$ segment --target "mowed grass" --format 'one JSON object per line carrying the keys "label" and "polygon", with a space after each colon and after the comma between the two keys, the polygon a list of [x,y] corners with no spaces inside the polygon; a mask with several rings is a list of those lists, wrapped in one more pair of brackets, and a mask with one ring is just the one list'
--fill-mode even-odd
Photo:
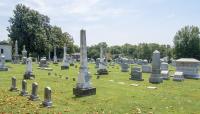
{"label": "mowed grass", "polygon": [[[33,63],[33,71],[36,76],[36,80],[27,80],[28,84],[28,89],[29,95],[31,92],[31,87],[33,82],[37,82],[39,86],[38,92],[40,99],[39,101],[29,101],[27,97],[19,96],[19,92],[10,92],[9,89],[11,85],[11,77],[16,75],[17,81],[17,86],[21,91],[21,83],[25,69],[26,65],[22,65],[20,64],[16,65],[8,63],[6,64],[9,68],[9,71],[5,72],[0,72],[0,113],[17,113],[21,114],[28,113],[35,113],[44,114],[48,113],[53,114],[64,114],[66,113],[73,114],[129,114],[141,113],[148,114],[146,113],[165,114],[190,114],[188,113],[199,114],[200,112],[200,80],[195,80],[187,79],[183,82],[176,82],[172,81],[172,79],[165,81],[161,84],[152,84],[147,81],[150,75],[149,73],[143,73],[144,82],[129,80],[130,72],[121,72],[119,66],[109,67],[109,75],[103,76],[99,79],[96,79],[96,70],[94,64],[89,64],[89,70],[92,76],[92,85],[98,90],[96,95],[79,98],[76,98],[73,96],[72,89],[76,85],[76,81],[72,81],[72,77],[77,79],[79,68],[72,67],[68,70],[60,70],[60,65],[56,65],[52,64],[49,66],[53,68],[49,77],[48,73],[49,71],[37,69],[38,64]],[[47,86],[51,87],[52,91],[53,108],[44,108],[40,106],[43,100],[44,92],[44,88]],[[147,89],[147,86],[154,86],[158,89]],[[130,86],[130,84],[139,84],[139,87]],[[170,66],[173,74],[174,68]],[[68,75],[69,80],[64,79]],[[118,82],[125,82],[121,83]]]}

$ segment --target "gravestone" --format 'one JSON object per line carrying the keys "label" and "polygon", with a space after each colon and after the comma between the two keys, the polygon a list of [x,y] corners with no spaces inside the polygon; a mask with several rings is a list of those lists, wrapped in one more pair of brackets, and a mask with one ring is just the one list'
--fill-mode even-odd
{"label": "gravestone", "polygon": [[150,83],[162,83],[163,81],[162,77],[161,77],[160,62],[160,52],[156,50],[156,51],[153,52],[152,61],[152,72],[150,77],[149,80]]}
{"label": "gravestone", "polygon": [[54,47],[54,53],[53,64],[58,64],[56,52],[56,47]]}
{"label": "gravestone", "polygon": [[32,61],[31,57],[29,57],[26,62],[26,71],[24,75],[24,79],[34,79],[35,77],[35,76],[32,71]]}
{"label": "gravestone", "polygon": [[69,62],[70,66],[74,66],[74,60],[72,56],[69,58]]}
{"label": "gravestone", "polygon": [[173,78],[173,81],[184,81],[184,79],[183,72],[180,72],[176,71]]}
{"label": "gravestone", "polygon": [[85,30],[81,30],[80,33],[80,66],[78,78],[77,83],[75,88],[73,88],[73,94],[77,97],[79,97],[91,95],[95,95],[96,93],[96,88],[92,87],[90,81],[91,76],[90,75],[88,71],[87,53],[86,36],[86,32]]}
{"label": "gravestone", "polygon": [[32,85],[32,91],[29,99],[33,101],[38,100],[39,100],[39,96],[37,95],[38,93],[38,85],[35,81]]}
{"label": "gravestone", "polygon": [[26,80],[22,80],[22,89],[20,95],[23,96],[28,96],[27,88],[27,84]]}
{"label": "gravestone", "polygon": [[5,65],[5,57],[2,53],[0,56],[0,71],[8,71],[8,69]]}
{"label": "gravestone", "polygon": [[42,103],[44,107],[52,107],[51,94],[51,88],[50,87],[46,87],[44,90],[44,101]]}
{"label": "gravestone", "polygon": [[25,44],[23,47],[22,56],[22,64],[26,64],[27,56],[27,52],[25,48]]}
{"label": "gravestone", "polygon": [[20,63],[18,51],[18,43],[16,39],[15,44],[15,52],[13,58],[13,63],[15,64],[19,64]]}
{"label": "gravestone", "polygon": [[161,76],[164,80],[168,80],[169,78],[168,64],[169,63],[163,62],[161,64]]}
{"label": "gravestone", "polygon": [[131,69],[131,75],[130,80],[143,81],[145,80],[143,79],[142,78],[142,73],[140,68],[139,67],[135,67]]}
{"label": "gravestone", "polygon": [[64,48],[63,61],[63,65],[61,66],[61,70],[68,69],[69,69],[69,64],[68,60],[66,56],[67,56],[67,52],[66,54],[67,50],[66,44],[64,44]]}
{"label": "gravestone", "polygon": [[129,70],[129,65],[128,64],[123,62],[122,64],[121,62],[121,72],[128,72]]}
{"label": "gravestone", "polygon": [[15,91],[13,92],[18,91],[18,88],[16,86],[17,81],[16,83],[16,77],[13,76],[11,79],[12,82],[11,85],[10,91]]}
{"label": "gravestone", "polygon": [[95,66],[96,64],[95,68],[99,68],[100,58],[97,58],[95,62]]}
{"label": "gravestone", "polygon": [[103,48],[101,45],[100,52],[100,59],[99,66],[97,72],[98,75],[104,75],[108,74],[107,66],[104,56],[103,52]]}
{"label": "gravestone", "polygon": [[48,67],[48,63],[46,59],[46,57],[42,57],[40,61],[39,67]]}
{"label": "gravestone", "polygon": [[145,73],[151,73],[152,71],[152,69],[150,65],[142,65],[142,72]]}

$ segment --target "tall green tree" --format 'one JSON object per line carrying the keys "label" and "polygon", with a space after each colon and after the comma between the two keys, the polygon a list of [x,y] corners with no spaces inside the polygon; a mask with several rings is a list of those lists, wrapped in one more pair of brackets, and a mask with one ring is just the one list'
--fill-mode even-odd
{"label": "tall green tree", "polygon": [[174,37],[174,42],[175,50],[174,48],[176,58],[193,58],[200,59],[200,53],[199,55],[200,49],[200,38],[199,36],[200,32],[198,27],[194,26],[186,26],[182,28],[180,28],[182,29],[178,31]]}

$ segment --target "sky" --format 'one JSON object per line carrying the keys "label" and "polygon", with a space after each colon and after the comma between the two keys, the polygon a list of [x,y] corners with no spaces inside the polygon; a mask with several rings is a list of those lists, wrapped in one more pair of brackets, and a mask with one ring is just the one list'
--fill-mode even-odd
{"label": "sky", "polygon": [[8,19],[13,16],[13,11],[15,8],[16,4],[21,3],[50,17],[50,21],[51,25],[56,25],[62,28],[63,31],[69,33],[73,36],[75,44],[79,45],[80,41],[80,29],[86,29],[87,44],[92,45],[96,44],[100,42],[105,42],[109,45],[122,45],[126,43],[132,44],[145,43],[151,43],[168,44],[173,45],[173,38],[177,31],[183,27],[187,25],[191,25],[200,26],[200,0],[0,0],[0,41],[8,38],[8,33],[6,29],[9,25]]}

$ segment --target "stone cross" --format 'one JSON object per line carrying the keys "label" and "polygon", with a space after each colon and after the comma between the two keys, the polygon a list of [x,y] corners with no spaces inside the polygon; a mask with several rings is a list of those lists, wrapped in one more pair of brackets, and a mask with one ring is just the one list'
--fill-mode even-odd
{"label": "stone cross", "polygon": [[38,90],[38,85],[35,81],[32,85],[32,92],[30,96],[30,100],[34,101],[39,99],[38,94],[37,96]]}
{"label": "stone cross", "polygon": [[28,95],[27,88],[27,84],[26,80],[22,80],[22,89],[20,95],[23,96],[27,96]]}
{"label": "stone cross", "polygon": [[11,79],[12,83],[11,86],[10,91],[18,91],[18,88],[16,86],[16,77],[14,75]]}
{"label": "stone cross", "polygon": [[160,52],[156,50],[156,51],[153,52],[152,61],[152,73],[149,79],[149,82],[152,83],[162,83],[163,81],[162,77],[161,76],[160,63],[161,65],[160,60]]}
{"label": "stone cross", "polygon": [[51,107],[52,106],[51,95],[51,88],[50,87],[46,87],[44,90],[44,99],[43,103],[42,103],[44,107]]}

